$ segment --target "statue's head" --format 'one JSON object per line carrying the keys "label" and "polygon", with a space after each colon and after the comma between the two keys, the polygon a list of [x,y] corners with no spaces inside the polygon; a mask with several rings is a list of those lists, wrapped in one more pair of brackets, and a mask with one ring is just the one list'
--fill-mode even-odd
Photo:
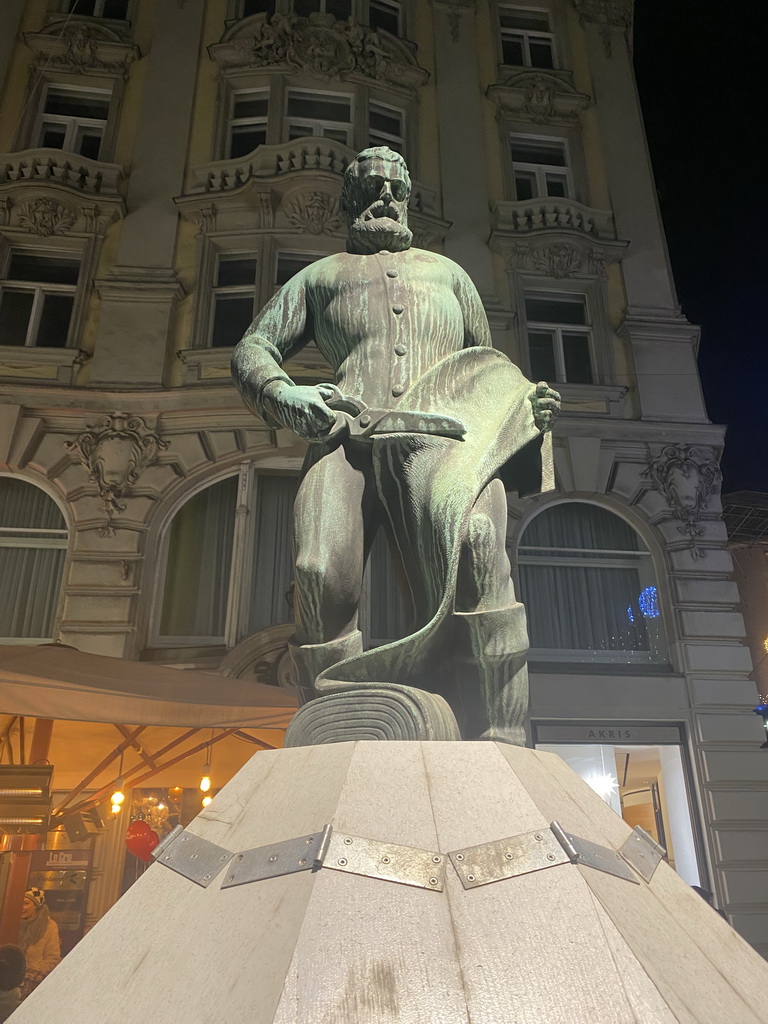
{"label": "statue's head", "polygon": [[383,250],[400,251],[410,248],[413,236],[407,225],[408,202],[411,190],[411,181],[405,161],[401,155],[386,147],[373,147],[362,151],[346,169],[342,185],[341,206],[348,223],[348,250],[357,253],[373,253]]}

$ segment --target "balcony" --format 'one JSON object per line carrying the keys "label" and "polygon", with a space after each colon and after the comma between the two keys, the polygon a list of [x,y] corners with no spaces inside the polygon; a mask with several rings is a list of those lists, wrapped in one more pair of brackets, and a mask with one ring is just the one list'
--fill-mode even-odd
{"label": "balcony", "polygon": [[65,187],[81,195],[117,196],[119,184],[124,176],[122,166],[97,161],[58,149],[31,149],[9,154],[0,154],[0,187],[15,183],[38,184],[49,182]]}
{"label": "balcony", "polygon": [[492,228],[495,233],[524,233],[549,229],[567,229],[601,239],[616,239],[612,212],[592,209],[571,199],[549,198],[539,198],[525,201],[497,201],[492,204]]}

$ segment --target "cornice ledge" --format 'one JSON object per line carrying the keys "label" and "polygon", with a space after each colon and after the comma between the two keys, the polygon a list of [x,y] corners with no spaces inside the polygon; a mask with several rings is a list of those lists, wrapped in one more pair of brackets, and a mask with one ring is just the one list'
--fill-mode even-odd
{"label": "cornice ledge", "polygon": [[628,307],[624,319],[615,332],[624,339],[636,343],[640,341],[666,342],[692,345],[696,348],[700,339],[701,329],[698,325],[692,324],[679,310],[644,307]]}
{"label": "cornice ledge", "polygon": [[130,64],[141,57],[140,49],[134,44],[123,40],[117,32],[105,25],[99,25],[78,20],[63,20],[49,24],[42,32],[24,34],[25,42],[34,55],[33,65],[48,70],[62,70],[75,73],[106,77],[126,77]]}
{"label": "cornice ledge", "polygon": [[114,266],[109,277],[94,280],[94,286],[100,299],[110,300],[154,303],[160,301],[180,300],[185,294],[185,290],[173,271],[143,267]]}
{"label": "cornice ledge", "polygon": [[497,106],[499,116],[510,116],[518,119],[540,124],[553,123],[573,123],[578,121],[580,112],[588,107],[592,101],[590,96],[578,92],[569,80],[554,72],[543,71],[539,69],[524,69],[513,74],[501,82],[490,86],[486,94]]}

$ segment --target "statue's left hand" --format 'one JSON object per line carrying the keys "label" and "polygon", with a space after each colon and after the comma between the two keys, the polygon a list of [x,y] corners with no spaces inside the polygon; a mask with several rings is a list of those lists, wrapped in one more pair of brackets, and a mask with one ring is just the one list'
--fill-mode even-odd
{"label": "statue's left hand", "polygon": [[533,408],[533,415],[535,424],[542,433],[552,429],[555,420],[560,410],[561,397],[559,393],[549,387],[547,383],[542,381],[537,384],[535,389],[529,397]]}

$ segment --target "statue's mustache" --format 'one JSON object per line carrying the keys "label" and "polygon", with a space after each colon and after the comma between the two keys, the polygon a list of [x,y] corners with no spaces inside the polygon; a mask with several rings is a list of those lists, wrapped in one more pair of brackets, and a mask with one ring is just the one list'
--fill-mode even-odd
{"label": "statue's mustache", "polygon": [[399,222],[400,217],[399,212],[393,204],[385,200],[378,200],[366,209],[362,214],[362,220],[366,222],[379,219],[385,218]]}

